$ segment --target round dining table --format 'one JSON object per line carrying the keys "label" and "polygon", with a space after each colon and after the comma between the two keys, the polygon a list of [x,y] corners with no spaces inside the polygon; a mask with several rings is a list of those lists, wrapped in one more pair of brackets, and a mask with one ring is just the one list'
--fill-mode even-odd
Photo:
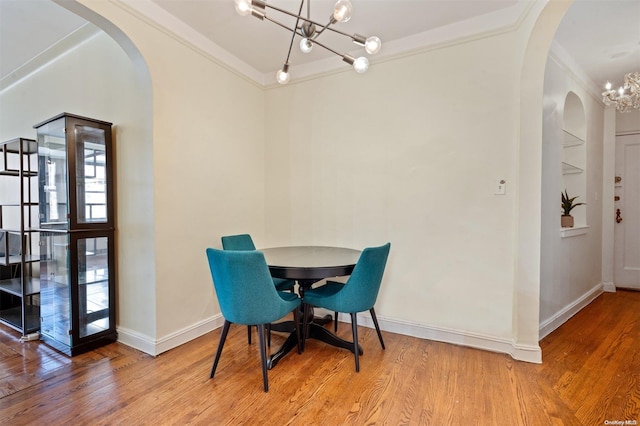
{"label": "round dining table", "polygon": [[[317,246],[291,246],[259,249],[264,255],[271,274],[275,278],[282,278],[296,280],[299,285],[298,289],[300,297],[304,300],[304,291],[310,288],[315,283],[324,279],[350,275],[354,268],[361,254],[360,250],[339,247]],[[307,337],[323,341],[328,344],[349,350],[353,352],[353,343],[343,340],[322,326],[332,319],[330,314],[322,318],[315,318],[308,324]],[[284,343],[277,351],[273,353],[268,361],[269,370],[292,349],[298,347],[294,321],[272,324],[272,331],[278,331],[289,332],[290,334]],[[313,308],[308,315],[313,316]],[[360,346],[359,353],[363,353]]]}

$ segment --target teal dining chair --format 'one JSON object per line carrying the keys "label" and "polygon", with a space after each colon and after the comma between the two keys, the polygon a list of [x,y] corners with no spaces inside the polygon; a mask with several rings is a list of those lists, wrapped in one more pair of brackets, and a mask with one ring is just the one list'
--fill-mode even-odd
{"label": "teal dining chair", "polygon": [[219,361],[231,323],[258,327],[261,361],[264,387],[264,391],[268,393],[267,358],[267,348],[265,342],[265,325],[276,321],[293,312],[296,326],[296,335],[298,342],[298,353],[301,353],[301,349],[299,308],[301,304],[300,298],[294,293],[277,291],[273,284],[263,253],[258,251],[228,251],[208,248],[206,252],[215,290],[223,317],[224,323],[212,368],[210,378],[213,378]]}
{"label": "teal dining chair", "polygon": [[[252,237],[248,234],[241,234],[239,235],[224,236],[221,238],[222,242],[222,246],[224,250],[257,250],[253,242]],[[277,290],[282,291],[293,291],[295,283],[295,281],[293,280],[277,278],[272,279]]]}
{"label": "teal dining chair", "polygon": [[351,318],[356,372],[359,372],[359,354],[357,328],[357,313],[366,311],[370,312],[382,349],[386,349],[384,343],[375,312],[374,305],[376,301],[390,249],[390,242],[382,246],[366,248],[362,252],[351,275],[345,283],[341,283],[329,281],[324,285],[304,291],[303,300],[304,307],[303,318],[303,348],[307,327],[307,306],[314,306],[324,308],[336,312],[349,313]]}
{"label": "teal dining chair", "polygon": [[[236,235],[225,236],[221,237],[223,250],[228,250],[249,251],[256,250],[252,237],[248,234],[240,234]],[[279,278],[273,278],[273,283],[278,291],[289,291],[293,292],[295,284],[294,280],[283,279]],[[252,341],[251,334],[251,326],[248,326],[247,332],[248,338],[248,342],[250,345]],[[270,343],[270,332],[269,334],[269,345]]]}

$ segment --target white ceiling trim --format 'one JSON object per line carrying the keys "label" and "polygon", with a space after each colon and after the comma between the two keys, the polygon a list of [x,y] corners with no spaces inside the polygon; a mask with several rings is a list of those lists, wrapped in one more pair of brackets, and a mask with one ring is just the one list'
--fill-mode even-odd
{"label": "white ceiling trim", "polygon": [[583,70],[569,53],[559,44],[553,39],[549,54],[567,73],[571,74],[578,83],[581,86],[600,104],[604,106],[601,93],[605,89],[598,86]]}
{"label": "white ceiling trim", "polygon": [[[492,36],[516,29],[531,9],[533,2],[520,1],[513,6],[400,39],[384,42],[382,53],[371,59],[372,65],[382,62],[431,50]],[[150,0],[110,0],[113,4],[219,65],[263,88],[280,86],[275,82],[275,73],[262,73],[218,45]],[[36,57],[0,81],[0,91],[7,89],[89,38],[101,31],[95,26],[88,23]],[[292,83],[306,80],[337,72],[352,72],[351,68],[334,55],[321,60],[310,63],[291,66]]]}
{"label": "white ceiling trim", "polygon": [[[501,10],[427,31],[407,37],[386,42],[383,41],[383,50],[374,57],[368,57],[372,67],[377,63],[417,54],[427,51],[484,38],[506,32],[515,30],[532,8],[532,2],[520,2],[515,5]],[[290,66],[290,73],[292,77],[291,82],[308,80],[312,78],[331,73],[352,71],[350,67],[335,55],[315,62]],[[263,79],[271,87],[279,86],[275,79],[275,73],[268,73],[263,75]],[[355,54],[356,50],[348,53]]]}
{"label": "white ceiling trim", "polygon": [[[422,52],[445,46],[483,38],[516,29],[530,10],[533,2],[521,1],[514,6],[401,39],[384,42],[382,53],[371,60],[372,64]],[[241,74],[262,87],[276,87],[275,73],[261,73],[204,36],[150,0],[113,0],[114,3],[181,42],[222,65]],[[350,68],[337,57],[329,57],[324,59],[310,63],[291,66],[292,82],[305,80],[329,73],[350,71]]]}
{"label": "white ceiling trim", "polygon": [[21,81],[30,76],[57,59],[59,57],[100,33],[100,29],[90,23],[86,23],[33,58],[0,80],[0,93],[2,93]]}
{"label": "white ceiling trim", "polygon": [[150,0],[121,0],[112,2],[180,42],[190,47],[216,62],[241,74],[261,86],[265,85],[264,75],[257,70],[224,49]]}

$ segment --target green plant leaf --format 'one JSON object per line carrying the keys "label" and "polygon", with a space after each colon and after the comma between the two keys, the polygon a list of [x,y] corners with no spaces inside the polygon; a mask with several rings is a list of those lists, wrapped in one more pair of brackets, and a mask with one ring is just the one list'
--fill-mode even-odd
{"label": "green plant leaf", "polygon": [[565,192],[561,192],[561,199],[562,201],[561,206],[564,215],[570,215],[571,210],[576,207],[580,205],[586,205],[586,203],[576,203],[575,200],[579,197],[577,196],[573,197],[569,197],[567,190],[565,188]]}

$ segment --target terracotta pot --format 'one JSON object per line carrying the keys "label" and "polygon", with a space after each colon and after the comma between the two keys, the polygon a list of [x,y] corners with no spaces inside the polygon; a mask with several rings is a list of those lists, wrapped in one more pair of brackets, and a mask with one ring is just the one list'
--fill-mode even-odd
{"label": "terracotta pot", "polygon": [[573,216],[569,215],[562,215],[561,218],[561,227],[565,228],[566,227],[573,227],[574,225],[574,220]]}

